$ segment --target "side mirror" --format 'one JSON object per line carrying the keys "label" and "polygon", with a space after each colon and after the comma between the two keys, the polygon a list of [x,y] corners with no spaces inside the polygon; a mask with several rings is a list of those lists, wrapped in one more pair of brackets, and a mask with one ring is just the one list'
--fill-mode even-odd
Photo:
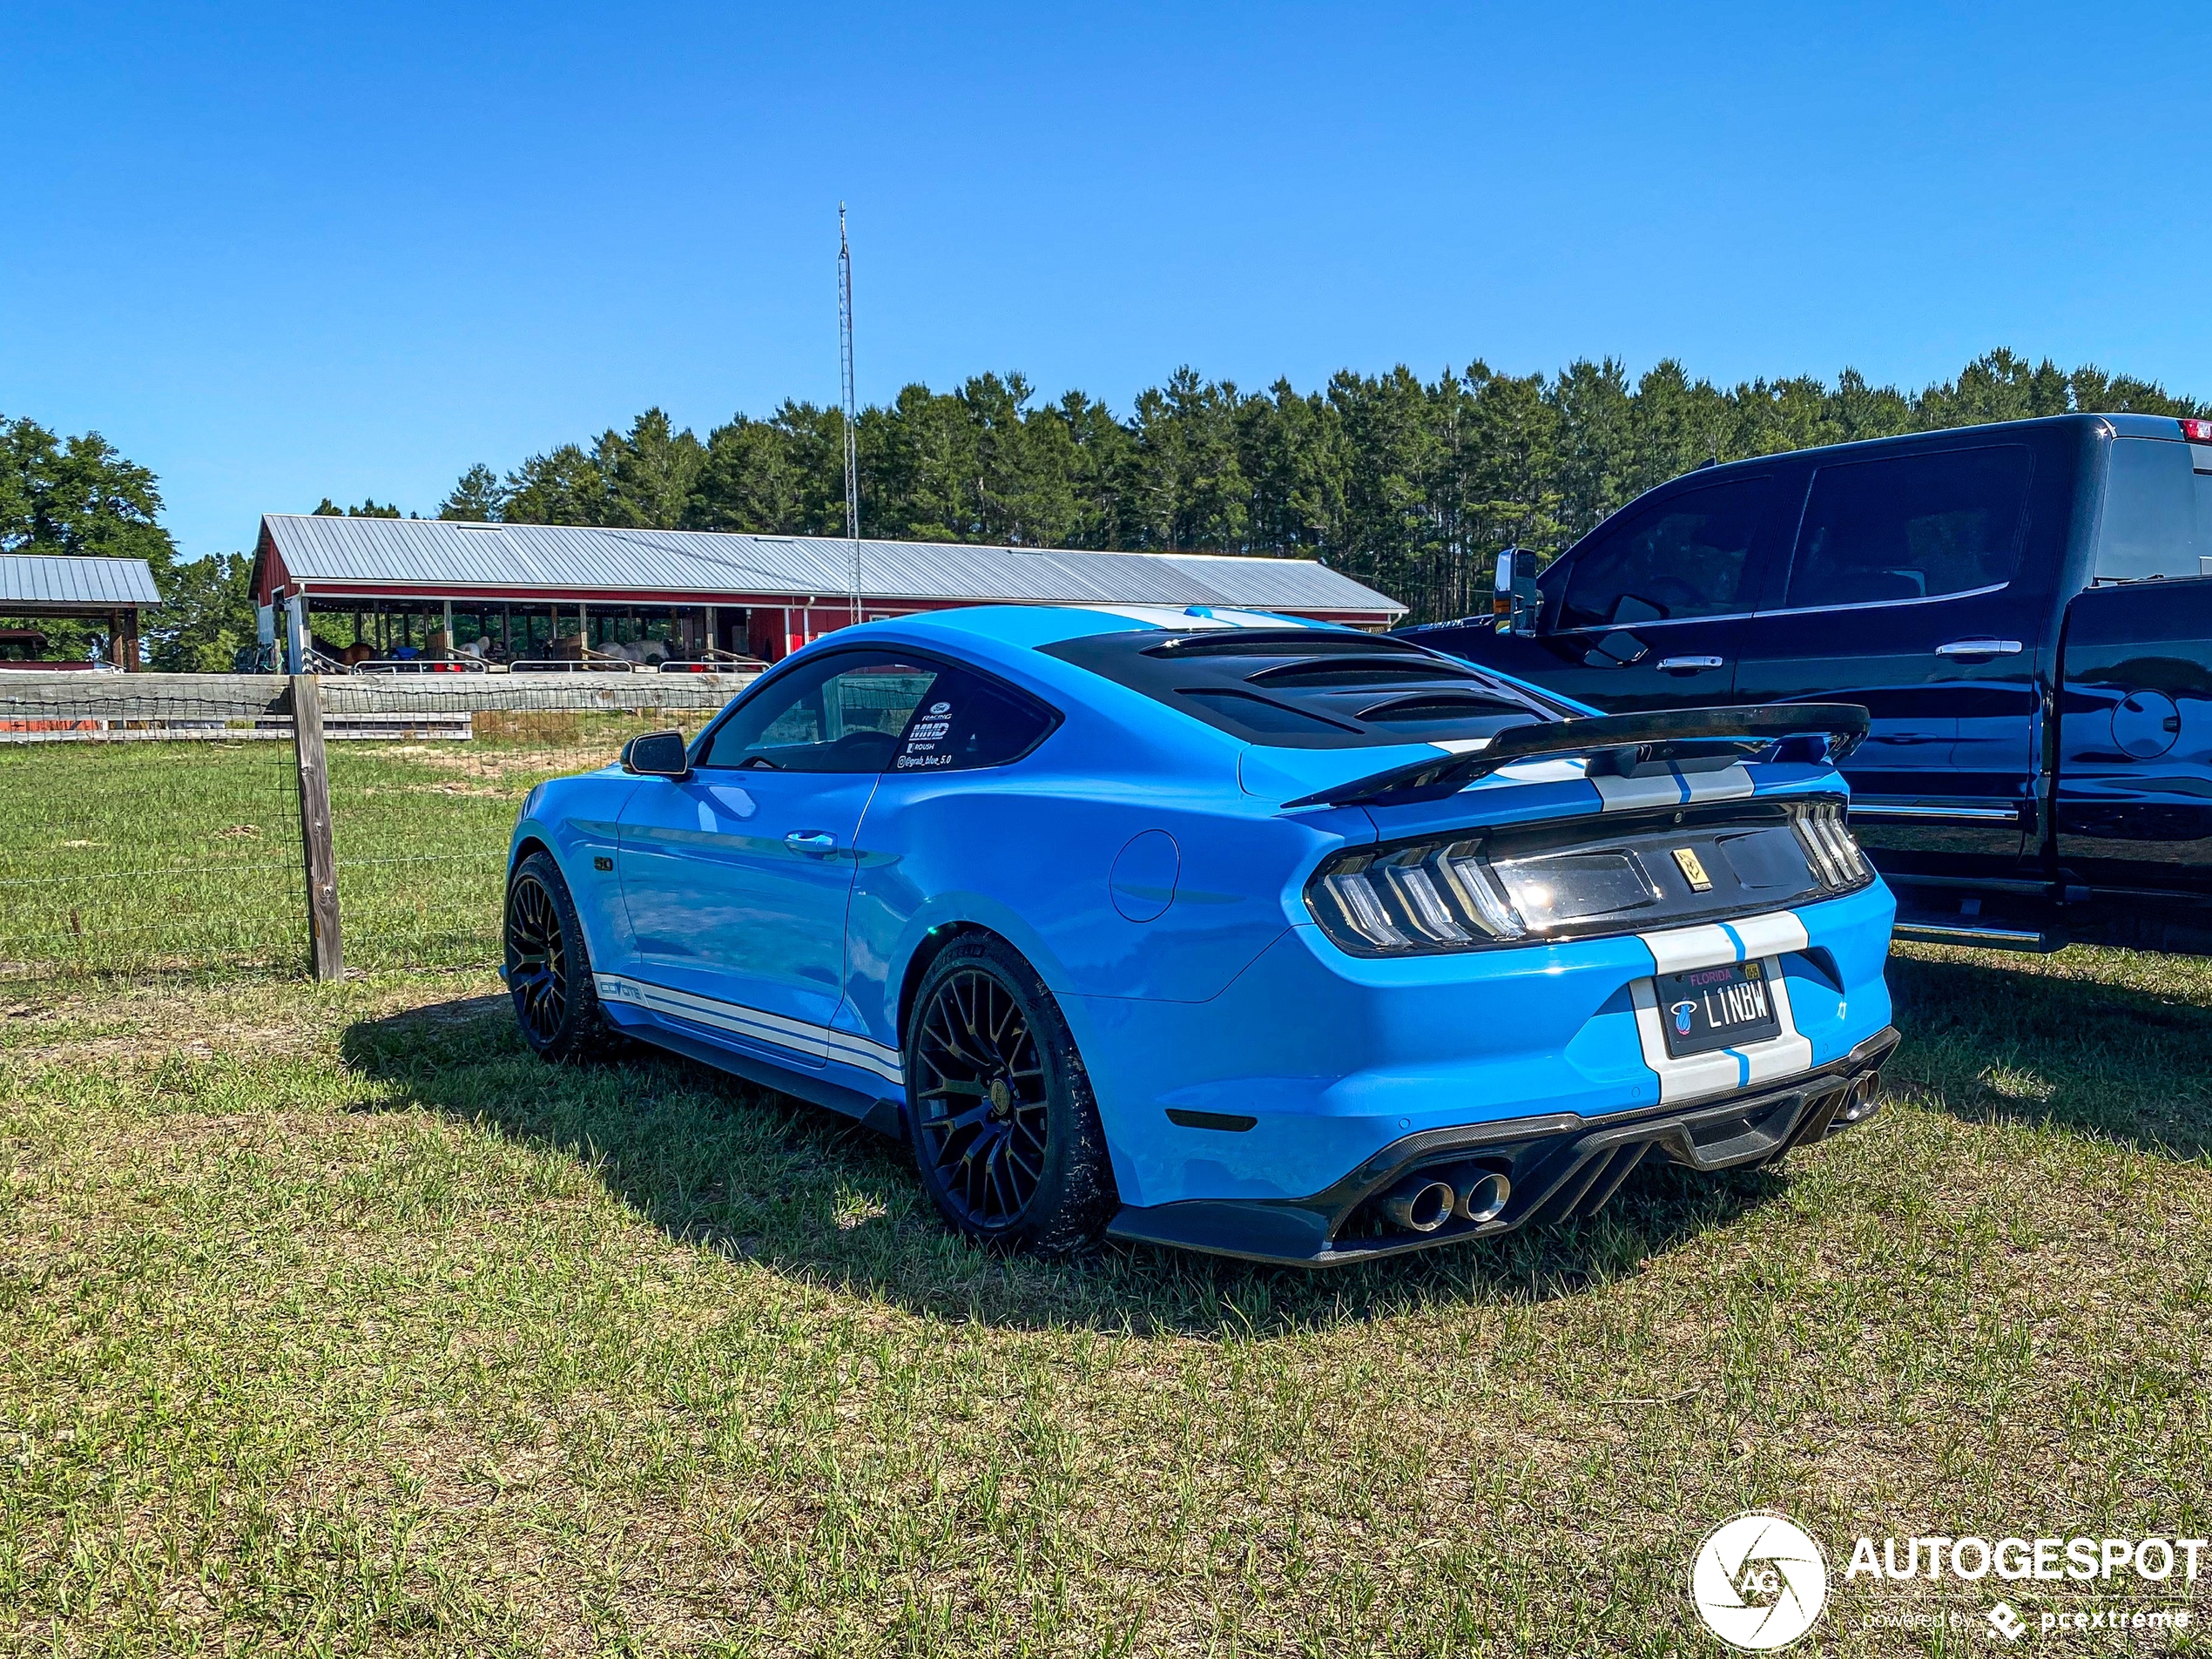
{"label": "side mirror", "polygon": [[1537,556],[1534,550],[1508,546],[1498,554],[1494,597],[1494,626],[1499,633],[1528,635],[1535,634],[1543,598],[1535,583]]}
{"label": "side mirror", "polygon": [[680,731],[671,730],[642,734],[629,740],[622,750],[621,763],[624,771],[637,775],[681,779],[691,772],[685,738]]}

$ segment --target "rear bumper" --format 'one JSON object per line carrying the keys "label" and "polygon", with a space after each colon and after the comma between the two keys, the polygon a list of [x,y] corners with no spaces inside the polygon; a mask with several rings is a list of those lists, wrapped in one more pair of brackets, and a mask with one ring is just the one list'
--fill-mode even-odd
{"label": "rear bumper", "polygon": [[[1706,1172],[1775,1163],[1790,1150],[1844,1128],[1841,1116],[1856,1084],[1877,1072],[1899,1043],[1895,1028],[1885,1028],[1842,1057],[1778,1085],[1676,1108],[1648,1108],[1594,1118],[1563,1113],[1417,1132],[1388,1144],[1322,1191],[1299,1199],[1197,1199],[1122,1209],[1107,1230],[1115,1239],[1185,1248],[1262,1263],[1314,1267],[1377,1259],[1588,1215],[1599,1209],[1637,1166],[1651,1156]],[[1415,1174],[1462,1170],[1471,1165],[1496,1171],[1511,1180],[1511,1195],[1500,1214],[1482,1222],[1451,1219],[1427,1234],[1385,1231],[1370,1202]]]}

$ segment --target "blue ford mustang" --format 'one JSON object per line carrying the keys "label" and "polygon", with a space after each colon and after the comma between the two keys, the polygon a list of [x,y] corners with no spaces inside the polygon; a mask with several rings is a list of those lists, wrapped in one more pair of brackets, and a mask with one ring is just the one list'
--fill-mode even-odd
{"label": "blue ford mustang", "polygon": [[1696,710],[1608,717],[1406,640],[1228,610],[986,607],[844,629],[767,672],[688,745],[673,732],[633,739],[620,765],[533,790],[512,838],[505,971],[525,1038],[549,1058],[580,1057],[611,1029],[805,1097],[907,1139],[930,1195],[952,1225],[972,1236],[1062,1250],[1108,1235],[1305,1265],[1363,1259],[1591,1212],[1648,1157],[1707,1170],[1763,1163],[1868,1115],[1894,1034],[1882,974],[1894,907],[1845,829],[1838,757],[1865,730],[1856,707]]}

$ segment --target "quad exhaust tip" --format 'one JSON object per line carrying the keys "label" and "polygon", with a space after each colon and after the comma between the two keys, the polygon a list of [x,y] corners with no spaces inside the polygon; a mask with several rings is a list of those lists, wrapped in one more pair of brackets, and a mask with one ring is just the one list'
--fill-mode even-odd
{"label": "quad exhaust tip", "polygon": [[1479,1225],[1495,1219],[1506,1208],[1513,1191],[1508,1177],[1501,1171],[1479,1169],[1458,1172],[1449,1171],[1409,1176],[1382,1200],[1382,1209],[1391,1222],[1401,1230],[1423,1234],[1433,1233],[1452,1219]]}
{"label": "quad exhaust tip", "polygon": [[1838,1116],[1841,1122],[1847,1124],[1857,1123],[1871,1116],[1879,1109],[1882,1081],[1881,1075],[1878,1070],[1865,1074],[1852,1084]]}
{"label": "quad exhaust tip", "polygon": [[1504,1210],[1510,1198],[1512,1189],[1509,1178],[1500,1171],[1483,1171],[1467,1182],[1457,1195],[1453,1212],[1460,1219],[1478,1224],[1495,1219]]}
{"label": "quad exhaust tip", "polygon": [[1453,1214],[1458,1199],[1451,1185],[1442,1180],[1413,1178],[1404,1184],[1384,1202],[1385,1213],[1399,1227],[1418,1233],[1432,1233]]}

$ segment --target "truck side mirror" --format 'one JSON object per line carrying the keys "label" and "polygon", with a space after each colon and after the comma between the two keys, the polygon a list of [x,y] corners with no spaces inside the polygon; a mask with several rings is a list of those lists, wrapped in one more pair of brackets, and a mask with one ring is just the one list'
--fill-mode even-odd
{"label": "truck side mirror", "polygon": [[1537,556],[1533,550],[1507,546],[1498,554],[1494,598],[1494,625],[1499,633],[1530,635],[1535,634],[1543,599],[1535,581]]}
{"label": "truck side mirror", "polygon": [[680,779],[689,775],[690,771],[685,739],[680,731],[671,730],[642,734],[629,740],[622,750],[621,763],[624,771],[634,774]]}

